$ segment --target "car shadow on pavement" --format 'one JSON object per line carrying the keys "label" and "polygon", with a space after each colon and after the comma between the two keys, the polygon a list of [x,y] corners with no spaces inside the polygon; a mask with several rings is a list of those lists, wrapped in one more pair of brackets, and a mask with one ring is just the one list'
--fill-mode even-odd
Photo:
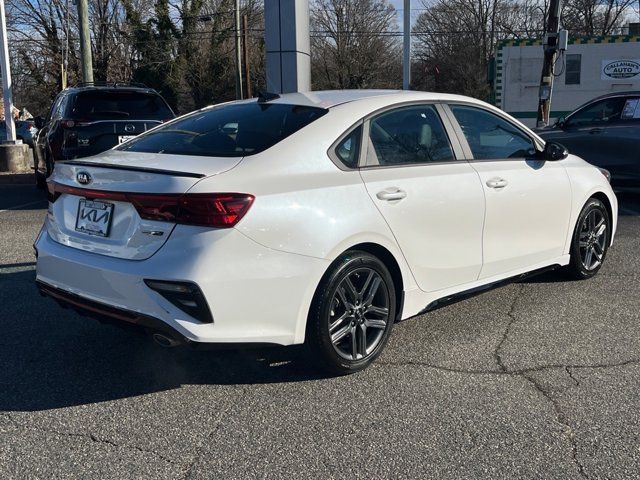
{"label": "car shadow on pavement", "polygon": [[100,402],[178,388],[186,384],[229,385],[310,381],[326,377],[307,363],[299,347],[280,347],[240,350],[196,350],[185,347],[166,349],[157,345],[147,336],[109,325],[103,325],[95,320],[81,317],[72,311],[63,309],[50,299],[41,298],[34,283],[35,271],[30,270],[0,274],[0,382],[0,411],[34,411]]}

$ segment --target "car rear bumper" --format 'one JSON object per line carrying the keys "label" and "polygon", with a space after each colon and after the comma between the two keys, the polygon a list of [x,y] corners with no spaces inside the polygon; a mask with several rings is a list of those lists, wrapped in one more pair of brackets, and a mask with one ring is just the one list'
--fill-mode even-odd
{"label": "car rear bumper", "polygon": [[[42,293],[89,316],[141,327],[147,330],[165,332],[180,343],[271,344],[288,345],[303,342],[307,314],[315,289],[329,264],[324,260],[271,250],[256,243],[234,229],[220,230],[178,226],[163,248],[148,259],[139,261],[118,259],[84,251],[56,243],[44,230],[36,242],[37,260],[37,282]],[[210,308],[214,323],[204,323],[190,316],[145,284],[144,279],[194,282],[200,287]]]}
{"label": "car rear bumper", "polygon": [[36,280],[37,287],[41,295],[47,297],[51,298],[64,308],[70,308],[82,315],[96,319],[102,322],[111,323],[136,327],[146,331],[162,333],[170,337],[180,344],[194,343],[176,330],[164,322],[156,318],[136,312],[115,307],[88,299],[72,293],[52,286],[40,280]]}

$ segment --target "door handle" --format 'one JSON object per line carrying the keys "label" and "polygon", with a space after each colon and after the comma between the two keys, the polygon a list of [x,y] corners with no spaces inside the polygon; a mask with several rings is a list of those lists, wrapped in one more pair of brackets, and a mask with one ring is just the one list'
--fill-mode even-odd
{"label": "door handle", "polygon": [[393,188],[395,189],[390,189],[381,191],[376,194],[377,198],[381,200],[389,201],[400,200],[406,198],[407,194],[406,192],[397,188]]}
{"label": "door handle", "polygon": [[506,187],[508,184],[507,180],[500,178],[494,178],[487,180],[486,185],[491,188],[496,189],[500,189]]}
{"label": "door handle", "polygon": [[600,128],[594,128],[589,131],[590,134],[599,134],[603,132],[604,131]]}

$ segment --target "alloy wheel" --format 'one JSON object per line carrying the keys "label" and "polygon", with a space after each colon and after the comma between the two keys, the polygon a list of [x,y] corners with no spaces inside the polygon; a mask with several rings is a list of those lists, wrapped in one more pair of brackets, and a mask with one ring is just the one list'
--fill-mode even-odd
{"label": "alloy wheel", "polygon": [[340,356],[349,360],[360,360],[371,354],[382,339],[388,324],[391,320],[389,316],[389,293],[388,286],[380,274],[372,268],[363,267],[354,270],[347,274],[338,285],[331,302],[331,308],[328,319],[329,333],[333,347]]}
{"label": "alloy wheel", "polygon": [[602,262],[606,247],[607,233],[607,226],[605,217],[602,212],[596,209],[592,209],[585,217],[580,229],[579,238],[579,250],[582,263],[585,269],[589,271],[596,269]]}

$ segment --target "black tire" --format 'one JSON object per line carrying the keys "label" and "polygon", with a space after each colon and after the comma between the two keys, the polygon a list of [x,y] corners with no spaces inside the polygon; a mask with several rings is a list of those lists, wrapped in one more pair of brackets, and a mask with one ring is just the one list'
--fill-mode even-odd
{"label": "black tire", "polygon": [[[311,361],[327,372],[340,375],[352,373],[362,370],[375,360],[385,347],[394,323],[396,312],[396,293],[393,279],[386,266],[376,257],[366,252],[354,250],[345,253],[334,261],[317,288],[308,317],[306,345],[307,354]],[[332,338],[331,328],[335,328]],[[342,340],[336,340],[341,335]],[[347,307],[349,303],[353,308]]]}
{"label": "black tire", "polygon": [[[37,161],[34,160],[35,168],[35,174],[36,184],[37,188],[44,190],[47,186],[46,181],[51,174],[53,170],[53,162],[51,161],[51,157],[49,153],[45,153],[45,174],[41,174],[38,170]],[[35,160],[36,155],[34,150],[33,154]]]}
{"label": "black tire", "polygon": [[[611,220],[608,211],[603,202],[595,198],[590,198],[583,208],[579,216],[574,229],[570,250],[571,261],[565,268],[564,272],[568,277],[579,280],[587,279],[596,275],[604,263],[611,239]],[[590,222],[594,223],[600,224],[599,231],[604,224],[604,229],[600,236],[593,235],[591,231],[596,226],[590,226]],[[589,248],[592,252],[589,258]]]}
{"label": "black tire", "polygon": [[38,171],[36,166],[35,175],[35,183],[37,188],[41,190],[45,190],[46,188],[46,177],[39,172]]}

